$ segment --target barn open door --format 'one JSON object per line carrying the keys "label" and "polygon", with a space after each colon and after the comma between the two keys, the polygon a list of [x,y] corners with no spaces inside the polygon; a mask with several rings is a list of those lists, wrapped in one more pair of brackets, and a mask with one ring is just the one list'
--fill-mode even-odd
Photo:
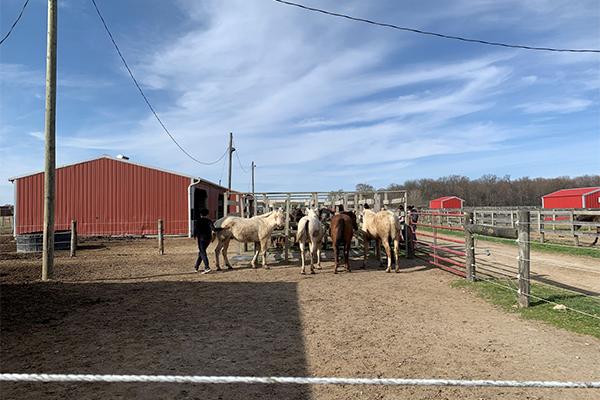
{"label": "barn open door", "polygon": [[190,235],[192,235],[194,231],[196,225],[196,221],[200,218],[200,210],[204,208],[208,208],[208,192],[204,189],[198,187],[194,185],[191,185],[189,193],[190,199],[189,203],[190,207]]}

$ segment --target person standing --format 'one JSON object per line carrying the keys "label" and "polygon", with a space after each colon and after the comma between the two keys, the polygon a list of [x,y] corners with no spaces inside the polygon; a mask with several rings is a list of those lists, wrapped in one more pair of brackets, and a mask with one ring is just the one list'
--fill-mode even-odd
{"label": "person standing", "polygon": [[413,206],[412,205],[408,207],[409,212],[408,217],[409,224],[411,228],[413,240],[415,241],[417,240],[416,233],[419,216],[418,210]]}
{"label": "person standing", "polygon": [[207,217],[209,213],[208,209],[203,208],[199,212],[201,217],[196,220],[193,236],[197,239],[199,254],[194,269],[197,273],[202,262],[204,262],[204,269],[203,274],[211,273],[211,270],[207,254],[207,249],[211,241],[214,228],[213,222]]}

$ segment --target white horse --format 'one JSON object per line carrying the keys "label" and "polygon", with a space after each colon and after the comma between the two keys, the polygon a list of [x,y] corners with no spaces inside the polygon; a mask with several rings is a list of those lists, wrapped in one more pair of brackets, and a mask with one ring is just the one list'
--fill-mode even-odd
{"label": "white horse", "polygon": [[376,213],[369,209],[363,209],[362,222],[361,229],[364,235],[364,252],[363,269],[365,265],[369,248],[369,240],[376,240],[376,252],[378,261],[381,263],[380,254],[380,246],[383,244],[387,257],[387,267],[386,272],[390,272],[392,263],[391,250],[389,243],[390,239],[393,241],[395,262],[395,272],[399,272],[399,244],[402,233],[402,228],[399,220],[393,212],[387,210],[383,210]]}
{"label": "white horse", "polygon": [[285,216],[283,211],[280,209],[261,215],[255,216],[251,218],[244,218],[232,216],[227,216],[220,219],[215,222],[215,231],[218,242],[215,252],[216,260],[216,268],[220,271],[219,252],[221,251],[227,268],[231,269],[232,267],[228,259],[227,254],[229,244],[232,239],[242,243],[254,243],[255,249],[255,253],[251,263],[252,268],[256,268],[256,260],[260,251],[262,256],[262,267],[268,269],[266,262],[266,253],[271,241],[271,234],[276,227],[282,227],[285,223]]}
{"label": "white horse", "polygon": [[325,230],[319,219],[319,217],[314,209],[308,209],[307,215],[301,218],[298,223],[297,238],[297,242],[299,243],[302,265],[301,270],[301,274],[305,274],[305,247],[306,241],[309,241],[310,265],[310,273],[314,275],[314,257],[315,251],[317,256],[317,268],[321,270],[321,263],[320,259],[321,255],[321,245],[325,234]]}

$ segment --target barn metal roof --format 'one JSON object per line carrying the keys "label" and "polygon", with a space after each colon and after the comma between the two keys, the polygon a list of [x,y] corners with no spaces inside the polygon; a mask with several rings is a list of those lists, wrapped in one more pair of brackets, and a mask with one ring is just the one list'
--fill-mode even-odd
{"label": "barn metal roof", "polygon": [[583,188],[576,188],[564,189],[553,192],[542,196],[543,198],[554,197],[561,197],[582,196],[587,195],[595,192],[600,191],[600,187],[585,187]]}
{"label": "barn metal roof", "polygon": [[430,201],[443,201],[451,199],[456,198],[460,200],[464,200],[456,196],[444,196],[439,198],[437,198]]}
{"label": "barn metal roof", "polygon": [[[185,177],[198,182],[204,182],[211,185],[227,190],[227,188],[205,179],[200,178],[185,174],[151,166],[119,158],[114,157],[107,155],[102,155],[102,156],[90,159],[79,161],[74,163],[66,164],[56,167],[56,169],[60,169],[88,162],[95,161],[102,159],[109,159],[115,161],[121,162],[163,172],[178,176]],[[15,180],[45,172],[43,171],[37,171],[35,172],[29,173],[9,178],[10,183],[15,181]]]}

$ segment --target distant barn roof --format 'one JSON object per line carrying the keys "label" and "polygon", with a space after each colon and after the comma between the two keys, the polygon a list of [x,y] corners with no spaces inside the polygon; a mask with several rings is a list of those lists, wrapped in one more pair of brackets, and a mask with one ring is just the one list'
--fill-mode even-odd
{"label": "distant barn roof", "polygon": [[600,191],[600,187],[585,187],[583,188],[578,188],[562,189],[545,195],[542,197],[563,197],[578,196],[582,196],[598,191]]}

